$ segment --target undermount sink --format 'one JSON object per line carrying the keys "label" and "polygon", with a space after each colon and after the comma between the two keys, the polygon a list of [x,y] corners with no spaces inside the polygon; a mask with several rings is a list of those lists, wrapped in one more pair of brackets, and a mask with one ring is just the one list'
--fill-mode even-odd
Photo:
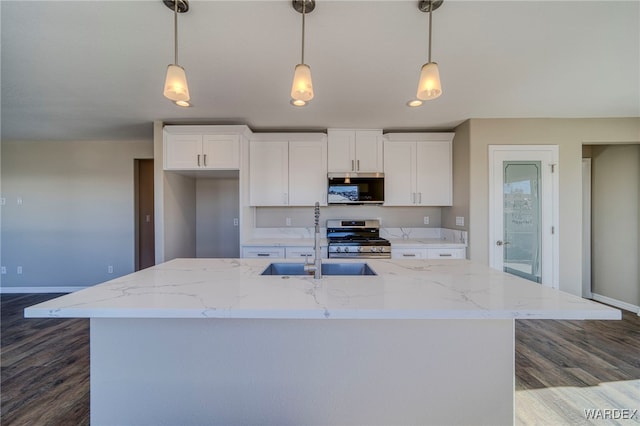
{"label": "undermount sink", "polygon": [[[366,263],[323,263],[321,269],[322,275],[332,276],[336,275],[345,276],[373,276],[378,274]],[[313,272],[308,272],[304,270],[305,263],[271,263],[262,273],[261,275],[313,275]]]}

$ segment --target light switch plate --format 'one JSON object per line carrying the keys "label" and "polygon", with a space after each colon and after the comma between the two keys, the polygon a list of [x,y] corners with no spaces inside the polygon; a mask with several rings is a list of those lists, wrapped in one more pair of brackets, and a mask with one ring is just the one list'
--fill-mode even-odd
{"label": "light switch plate", "polygon": [[456,217],[456,226],[464,226],[464,217],[458,217],[460,216]]}

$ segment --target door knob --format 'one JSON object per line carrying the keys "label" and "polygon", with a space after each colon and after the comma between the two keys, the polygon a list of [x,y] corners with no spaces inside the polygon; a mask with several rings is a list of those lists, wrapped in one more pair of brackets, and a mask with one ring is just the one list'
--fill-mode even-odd
{"label": "door knob", "polygon": [[497,246],[508,245],[511,243],[507,241],[502,242],[504,241],[500,240],[496,241],[496,243]]}

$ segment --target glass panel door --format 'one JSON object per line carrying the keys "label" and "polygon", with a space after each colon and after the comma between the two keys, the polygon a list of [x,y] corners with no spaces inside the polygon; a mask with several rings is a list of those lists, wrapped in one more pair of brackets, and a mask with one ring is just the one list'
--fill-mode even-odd
{"label": "glass panel door", "polygon": [[502,241],[503,251],[504,260],[503,265],[504,271],[541,284],[541,228],[540,224],[541,212],[540,190],[541,180],[541,161],[503,161],[503,219],[504,237]]}

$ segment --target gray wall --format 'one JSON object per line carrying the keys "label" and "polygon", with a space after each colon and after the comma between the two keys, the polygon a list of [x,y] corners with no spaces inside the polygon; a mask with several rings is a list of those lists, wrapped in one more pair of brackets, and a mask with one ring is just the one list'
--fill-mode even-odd
{"label": "gray wall", "polygon": [[640,150],[640,145],[593,146],[591,151],[592,163],[592,292],[640,307]]}
{"label": "gray wall", "polygon": [[198,178],[196,182],[196,257],[225,258],[240,258],[239,226],[234,226],[233,222],[234,218],[239,218],[239,178]]}
{"label": "gray wall", "polygon": [[[152,141],[58,142],[12,142],[2,141],[2,196],[6,198],[6,205],[2,207],[2,255],[1,264],[7,268],[7,274],[2,276],[2,287],[64,287],[92,285],[134,271],[134,158],[152,158]],[[108,265],[113,265],[113,274],[107,274]],[[22,266],[23,274],[17,275],[17,266]],[[22,205],[17,204],[18,197],[22,198]]]}
{"label": "gray wall", "polygon": [[488,265],[489,229],[488,146],[494,144],[550,144],[559,146],[559,246],[560,254],[559,289],[577,295],[581,295],[582,277],[582,258],[581,254],[582,240],[582,144],[613,143],[638,143],[640,139],[640,118],[612,118],[609,119],[470,119],[469,165],[469,231],[470,235],[468,253],[471,259]]}

